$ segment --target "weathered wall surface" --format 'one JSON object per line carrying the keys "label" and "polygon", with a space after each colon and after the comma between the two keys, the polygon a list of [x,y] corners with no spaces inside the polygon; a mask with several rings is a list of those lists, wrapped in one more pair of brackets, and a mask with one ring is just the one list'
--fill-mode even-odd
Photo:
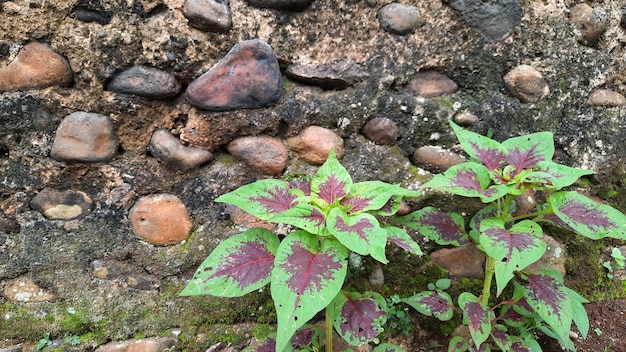
{"label": "weathered wall surface", "polygon": [[[248,320],[271,323],[273,309],[266,292],[242,300],[190,299],[176,296],[199,264],[219,241],[236,232],[224,208],[212,199],[240,185],[268,175],[228,154],[223,147],[239,136],[270,135],[284,141],[314,124],[332,130],[344,140],[344,163],[357,180],[376,179],[415,187],[423,173],[414,165],[413,152],[424,145],[454,146],[447,120],[469,113],[479,118],[470,127],[481,133],[492,132],[495,139],[544,130],[554,132],[559,162],[600,171],[618,168],[626,153],[623,96],[626,92],[626,35],[621,1],[586,1],[590,7],[573,10],[579,1],[559,0],[430,1],[402,0],[415,8],[407,33],[395,34],[393,29],[404,24],[402,16],[378,17],[385,0],[316,0],[300,11],[256,7],[243,0],[211,1],[227,8],[232,27],[224,32],[201,31],[190,25],[183,0],[30,0],[0,1],[0,84],[0,145],[0,298],[0,345],[40,339],[47,330],[57,336],[90,334],[91,345],[138,336],[176,335],[185,347],[212,335],[210,326]],[[204,111],[189,104],[184,93],[187,86],[223,58],[237,43],[258,38],[271,46],[282,73],[283,94],[277,102],[266,107],[225,111]],[[129,214],[140,197],[164,193],[177,196],[189,212],[192,235],[182,243],[158,247],[145,241],[133,231]],[[54,157],[53,146],[61,120],[76,112],[98,113],[109,119],[117,143],[113,156],[101,160],[75,161]],[[35,68],[6,73],[27,43],[43,43],[69,64],[70,80],[43,87],[14,86]],[[107,85],[124,70],[140,64],[171,74],[183,90],[168,97],[149,98],[107,90]],[[212,160],[181,171],[158,160],[148,146],[156,129],[166,129],[187,147],[210,151]],[[285,73],[294,65],[317,67],[347,59],[357,64],[360,79],[353,81],[342,72],[336,89],[323,89],[318,81],[303,83]],[[428,69],[442,73],[456,84],[456,90],[437,96],[420,95],[412,79]],[[379,117],[389,118],[399,128],[395,145],[376,145],[361,134],[366,121]],[[64,204],[61,214],[77,210],[79,216],[65,221],[45,213],[51,206],[32,201],[44,189],[63,192],[52,205]],[[310,172],[315,169],[290,149],[284,172]],[[506,74],[519,65],[529,65],[535,70],[512,85],[504,83]],[[588,100],[597,89],[611,99]],[[596,182],[614,181],[600,174]],[[50,67],[35,57],[35,66]],[[600,188],[614,192],[613,185]]]}

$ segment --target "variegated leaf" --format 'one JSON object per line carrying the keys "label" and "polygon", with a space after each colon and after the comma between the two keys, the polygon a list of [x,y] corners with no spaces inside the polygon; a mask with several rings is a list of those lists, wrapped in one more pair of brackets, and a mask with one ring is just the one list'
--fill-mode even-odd
{"label": "variegated leaf", "polygon": [[415,309],[422,314],[429,316],[433,316],[442,321],[450,320],[453,316],[454,310],[454,304],[449,294],[441,290],[435,290],[433,291],[425,291],[404,299],[402,301]]}
{"label": "variegated leaf", "polygon": [[494,313],[480,302],[478,298],[471,293],[467,292],[463,292],[459,296],[458,300],[460,308],[463,310],[464,318],[468,322],[468,326],[474,347],[477,349],[488,339],[492,329],[491,323],[494,318]]}
{"label": "variegated leaf", "polygon": [[333,326],[340,336],[351,345],[355,346],[372,342],[377,343],[378,341],[377,337],[383,330],[383,326],[387,320],[386,305],[386,301],[379,293],[373,292],[368,292],[362,293],[341,291],[336,297],[331,304],[327,307],[327,311],[333,321]]}
{"label": "variegated leaf", "polygon": [[467,163],[458,164],[451,167],[443,174],[436,174],[430,181],[423,185],[424,188],[430,188],[451,193],[462,196],[471,197],[480,197],[483,202],[488,203],[497,199],[505,195],[509,192],[509,188],[505,185],[499,184],[491,185],[491,176],[488,169],[484,166],[480,164],[472,162],[465,162]]}
{"label": "variegated leaf", "polygon": [[351,191],[346,197],[341,200],[341,205],[346,207],[346,212],[350,214],[363,212],[373,210],[378,210],[384,207],[392,197],[419,197],[421,193],[403,188],[398,185],[394,185],[379,181],[366,181],[353,184]]}
{"label": "variegated leaf", "polygon": [[348,172],[339,162],[336,158],[334,150],[332,148],[326,161],[318,170],[311,182],[311,192],[312,196],[320,199],[329,204],[338,204],[340,200],[348,195],[352,188],[352,179]]}
{"label": "variegated leaf", "polygon": [[329,232],[350,250],[362,255],[370,255],[375,259],[383,263],[388,263],[385,254],[385,249],[387,241],[387,231],[380,227],[379,223],[374,216],[367,213],[362,213],[354,215],[348,215],[340,208],[333,208],[329,213],[327,219],[327,227]]}
{"label": "variegated leaf", "polygon": [[493,171],[502,168],[506,163],[506,149],[499,142],[471,131],[465,130],[451,121],[449,122],[454,131],[464,151],[473,158],[481,162],[489,170]]}
{"label": "variegated leaf", "polygon": [[540,132],[508,139],[502,142],[502,146],[507,150],[506,160],[507,164],[514,166],[516,174],[526,169],[533,169],[537,163],[544,161],[551,161],[554,154],[554,147],[553,134],[550,132]]}
{"label": "variegated leaf", "polygon": [[225,194],[215,199],[216,202],[222,202],[231,204],[262,220],[267,220],[273,215],[289,209],[297,204],[296,199],[304,193],[291,188],[286,181],[271,179],[263,179],[247,185],[242,186],[231,192]]}
{"label": "variegated leaf", "polygon": [[552,176],[549,180],[552,186],[557,190],[564,188],[573,184],[581,177],[587,175],[595,174],[596,171],[574,168],[547,160],[540,162],[535,166],[535,170]]}
{"label": "variegated leaf", "polygon": [[414,255],[418,256],[422,256],[423,252],[419,246],[410,236],[407,232],[400,228],[393,226],[383,226],[383,229],[387,231],[387,242],[393,243],[397,246]]}
{"label": "variegated leaf", "polygon": [[458,246],[466,244],[470,242],[464,227],[465,225],[463,217],[459,214],[454,212],[445,212],[433,207],[426,207],[409,214],[392,220],[392,223],[405,226],[409,228],[417,230],[420,234],[432,240],[441,245],[453,245]]}

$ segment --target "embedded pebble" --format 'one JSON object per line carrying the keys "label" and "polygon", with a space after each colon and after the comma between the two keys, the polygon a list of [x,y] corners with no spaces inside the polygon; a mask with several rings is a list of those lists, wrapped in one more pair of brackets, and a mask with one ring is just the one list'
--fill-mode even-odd
{"label": "embedded pebble", "polygon": [[242,160],[252,168],[262,173],[273,175],[281,174],[286,166],[288,157],[288,151],[280,139],[268,136],[247,136],[237,138],[226,145],[227,151],[238,159]]}
{"label": "embedded pebble", "polygon": [[534,194],[534,190],[531,188],[527,188],[522,194],[515,196],[514,200],[515,202],[515,211],[512,216],[519,216],[524,215],[535,209],[536,205],[536,200]]}
{"label": "embedded pebble", "polygon": [[416,6],[407,4],[397,3],[390,3],[390,4],[383,6],[378,13],[378,17],[381,28],[388,32],[401,35],[410,34],[421,24],[421,12]]}
{"label": "embedded pebble", "polygon": [[369,120],[364,126],[362,131],[363,135],[377,144],[382,145],[393,145],[396,143],[398,136],[398,129],[396,123],[392,120],[388,118],[380,117]]}
{"label": "embedded pebble", "polygon": [[443,172],[453,166],[467,161],[465,158],[451,151],[438,146],[423,146],[417,149],[416,149],[413,155],[413,160],[416,165],[430,172]]}
{"label": "embedded pebble", "polygon": [[75,112],[65,117],[57,128],[55,137],[51,151],[51,156],[54,160],[63,161],[98,162],[107,161],[113,158],[118,148],[118,142],[111,121],[105,116],[97,113],[79,112]]}
{"label": "embedded pebble", "polygon": [[180,92],[181,86],[174,76],[167,72],[156,68],[141,65],[134,66],[124,71],[117,75],[107,84],[106,89],[115,92],[135,95],[151,99],[166,99],[174,97]]}
{"label": "embedded pebble", "polygon": [[344,89],[357,84],[370,76],[360,65],[349,59],[337,59],[319,66],[313,66],[302,64],[294,64],[287,66],[286,75],[294,80],[328,89]]}
{"label": "embedded pebble", "polygon": [[214,32],[220,32],[224,33],[229,31],[232,26],[232,20],[228,0],[186,0],[184,5],[183,14],[189,21],[190,25],[203,31]]}
{"label": "embedded pebble", "polygon": [[99,23],[101,25],[105,25],[111,23],[111,15],[107,13],[86,8],[82,7],[78,7],[73,10],[72,16],[80,21],[88,23],[93,22]]}
{"label": "embedded pebble", "polygon": [[182,171],[187,171],[200,166],[210,161],[214,158],[212,153],[202,149],[187,147],[177,138],[168,131],[164,129],[158,129],[153,134],[151,138],[149,149],[152,155],[158,160],[169,167],[175,169]]}
{"label": "embedded pebble", "polygon": [[280,10],[297,11],[301,11],[307,8],[314,0],[245,0],[249,5],[261,8],[268,8]]}
{"label": "embedded pebble", "polygon": [[472,244],[471,244],[458,247],[438,249],[430,254],[430,258],[438,265],[445,269],[451,277],[463,277],[480,279],[484,278],[484,265],[485,257],[483,252],[478,249]]}
{"label": "embedded pebble", "polygon": [[42,289],[29,278],[20,278],[5,286],[3,293],[5,298],[9,301],[14,302],[32,302],[55,301],[57,296],[47,290]]}
{"label": "embedded pebble", "polygon": [[592,8],[589,4],[582,3],[575,6],[570,9],[569,19],[580,42],[588,46],[593,46],[607,29],[607,13],[601,8]]}
{"label": "embedded pebble", "polygon": [[282,76],[277,59],[271,47],[266,43],[258,39],[241,42],[234,46],[229,53],[208,71],[192,82],[188,87],[186,93],[186,99],[191,105],[200,109],[215,111],[235,110],[241,108],[256,108],[274,105],[281,99],[283,92]]}
{"label": "embedded pebble", "polygon": [[23,47],[19,52],[16,59],[0,70],[0,92],[5,91],[15,91],[19,90],[43,88],[51,86],[60,86],[69,85],[73,80],[73,73],[68,62],[61,56],[46,45],[38,42],[31,42]]}
{"label": "embedded pebble", "polygon": [[176,338],[158,337],[152,337],[154,338],[132,339],[124,341],[115,341],[109,342],[96,348],[94,352],[139,352],[137,351],[146,352],[164,352],[172,350],[177,342]]}
{"label": "embedded pebble", "polygon": [[501,40],[508,36],[523,17],[524,13],[522,5],[516,0],[501,0],[495,1],[473,0],[447,0],[448,5],[461,12],[462,18],[488,41],[493,42]]}
{"label": "embedded pebble", "polygon": [[130,274],[131,272],[130,266],[127,264],[114,261],[110,261],[94,260],[91,265],[92,274],[97,278],[111,280],[117,279],[123,276]]}
{"label": "embedded pebble", "polygon": [[418,72],[411,81],[410,86],[411,91],[417,96],[427,98],[439,96],[452,93],[458,89],[457,84],[445,75],[433,70],[428,70],[426,71]]}
{"label": "embedded pebble", "polygon": [[505,75],[504,80],[505,85],[509,91],[523,103],[529,103],[536,102],[548,96],[550,92],[548,85],[540,72],[533,67],[532,66],[523,64],[514,68]]}
{"label": "embedded pebble", "polygon": [[455,115],[454,120],[457,124],[461,126],[466,127],[472,126],[477,124],[479,120],[477,116],[468,112],[464,112],[459,114]]}
{"label": "embedded pebble", "polygon": [[252,228],[264,228],[271,231],[276,231],[277,227],[277,224],[262,220],[248,213],[237,207],[232,207],[232,211],[229,212],[230,218],[233,223],[237,225],[245,227],[249,229]]}
{"label": "embedded pebble", "polygon": [[138,236],[155,245],[162,245],[175,244],[187,239],[192,229],[192,223],[186,208],[180,199],[174,195],[166,194],[158,194],[141,197],[130,211],[129,216],[133,230]]}
{"label": "embedded pebble", "polygon": [[287,143],[290,148],[297,152],[299,157],[313,164],[321,165],[325,162],[331,149],[334,148],[336,156],[339,160],[343,155],[343,140],[338,134],[331,130],[318,126],[309,126],[298,135],[294,137],[288,138]]}
{"label": "embedded pebble", "polygon": [[610,89],[595,89],[588,98],[586,104],[590,106],[602,106],[611,107],[622,106],[626,104],[626,98],[621,94]]}
{"label": "embedded pebble", "polygon": [[30,204],[32,209],[40,211],[47,219],[66,220],[71,220],[82,216],[88,213],[91,209],[93,205],[93,201],[83,192],[74,190],[67,190],[61,191],[48,188],[44,188],[33,198]]}

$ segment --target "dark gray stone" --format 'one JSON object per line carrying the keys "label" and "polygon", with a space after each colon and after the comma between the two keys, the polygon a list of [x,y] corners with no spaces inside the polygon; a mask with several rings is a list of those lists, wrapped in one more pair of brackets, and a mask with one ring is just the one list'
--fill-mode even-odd
{"label": "dark gray stone", "polygon": [[145,66],[135,66],[122,72],[113,78],[107,85],[107,90],[122,93],[135,95],[151,99],[167,99],[176,96],[179,92],[181,88],[175,77],[168,73],[159,69]]}
{"label": "dark gray stone", "polygon": [[366,79],[370,75],[357,64],[349,59],[338,59],[319,66],[314,66],[299,64],[294,64],[287,67],[286,74],[288,77],[301,82],[322,87],[326,89],[344,89]]}
{"label": "dark gray stone", "polygon": [[203,31],[218,32],[228,32],[232,26],[232,22],[228,0],[186,0],[183,14],[189,21],[192,26]]}
{"label": "dark gray stone", "polygon": [[245,0],[249,5],[262,8],[270,8],[280,10],[297,11],[301,11],[307,8],[314,0]]}
{"label": "dark gray stone", "polygon": [[504,39],[514,28],[524,15],[523,8],[517,0],[447,0],[449,5],[460,12],[466,22],[479,33],[483,35],[487,41],[494,42]]}

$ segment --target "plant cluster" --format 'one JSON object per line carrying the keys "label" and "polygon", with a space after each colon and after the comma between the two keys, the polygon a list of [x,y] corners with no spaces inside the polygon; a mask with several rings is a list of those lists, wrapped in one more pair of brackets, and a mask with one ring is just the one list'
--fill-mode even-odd
{"label": "plant cluster", "polygon": [[[350,344],[376,343],[389,314],[400,321],[406,318],[405,303],[421,313],[446,321],[458,313],[469,330],[469,339],[458,336],[451,338],[449,352],[502,350],[507,351],[542,351],[536,340],[537,331],[554,338],[569,350],[576,350],[569,334],[574,323],[585,338],[589,329],[589,322],[583,305],[587,300],[566,286],[560,273],[550,268],[529,271],[529,266],[538,261],[546,251],[541,224],[550,224],[593,239],[608,237],[626,239],[626,216],[608,205],[600,204],[576,192],[563,190],[591,171],[569,167],[552,161],[554,153],[553,135],[548,131],[512,138],[502,142],[465,130],[451,122],[452,127],[470,160],[433,177],[422,188],[447,192],[464,197],[478,198],[487,205],[471,218],[467,227],[462,214],[426,207],[404,216],[394,217],[403,198],[417,197],[422,193],[378,181],[354,182],[332,152],[314,176],[298,175],[286,180],[265,179],[241,187],[215,200],[234,205],[263,220],[291,225],[294,229],[284,237],[265,229],[253,228],[229,238],[218,245],[202,264],[181,295],[207,294],[234,298],[261,289],[269,283],[277,314],[278,325],[276,334],[257,350],[288,351],[308,349],[332,351],[332,328]],[[483,252],[486,258],[482,293],[464,292],[454,299],[446,291],[450,284],[448,279],[429,285],[428,290],[404,299],[393,297],[387,301],[377,292],[356,293],[343,288],[348,270],[348,256],[351,251],[387,264],[385,245],[392,243],[412,254],[421,255],[420,247],[405,230],[411,229],[443,246],[475,246]],[[528,190],[544,193],[545,202],[526,214],[517,210],[515,198]],[[326,329],[306,324],[323,309],[326,315]],[[373,351],[396,351],[400,348],[382,343]]]}

